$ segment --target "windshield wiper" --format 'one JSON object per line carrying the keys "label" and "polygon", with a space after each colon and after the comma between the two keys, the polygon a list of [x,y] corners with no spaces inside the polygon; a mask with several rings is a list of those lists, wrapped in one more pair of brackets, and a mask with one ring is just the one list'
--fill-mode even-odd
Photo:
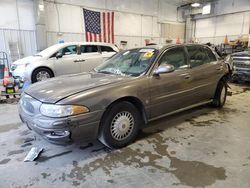
{"label": "windshield wiper", "polygon": [[113,74],[114,73],[107,71],[103,70],[101,71],[96,71],[99,73],[109,74]]}
{"label": "windshield wiper", "polygon": [[124,75],[127,76],[133,76],[140,75],[138,73],[134,73],[125,71],[121,73]]}

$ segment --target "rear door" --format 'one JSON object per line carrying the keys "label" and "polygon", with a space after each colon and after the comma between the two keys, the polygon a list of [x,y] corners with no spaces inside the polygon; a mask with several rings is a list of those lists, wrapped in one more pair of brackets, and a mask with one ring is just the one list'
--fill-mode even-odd
{"label": "rear door", "polygon": [[[67,74],[79,73],[81,69],[81,68],[80,64],[76,63],[76,60],[79,59],[79,55],[77,54],[77,50],[78,46],[76,45],[70,45],[61,49],[53,55],[54,60],[54,64],[55,70],[57,76]],[[56,58],[56,54],[59,53],[63,56],[60,58]]]}
{"label": "rear door", "polygon": [[217,59],[213,53],[210,49],[204,46],[198,45],[189,45],[187,46],[186,46],[189,56],[190,72],[192,76],[192,81],[193,95],[192,102],[193,104],[208,100],[212,98],[214,94],[217,83],[221,74],[222,69],[221,68],[221,63],[218,62]]}
{"label": "rear door", "polygon": [[161,57],[156,68],[160,65],[165,63],[166,64],[170,64],[175,67],[175,71],[170,73],[162,74],[158,76],[151,76],[150,81],[150,88],[151,98],[150,105],[151,119],[159,116],[179,109],[185,107],[189,105],[190,95],[190,83],[191,77],[189,68],[187,65],[187,56],[184,47],[175,47],[165,51]]}
{"label": "rear door", "polygon": [[98,46],[94,45],[80,45],[80,55],[79,62],[78,62],[81,66],[81,70],[82,72],[86,72],[90,71],[94,68],[99,65],[103,62],[103,59],[101,54],[98,49]]}

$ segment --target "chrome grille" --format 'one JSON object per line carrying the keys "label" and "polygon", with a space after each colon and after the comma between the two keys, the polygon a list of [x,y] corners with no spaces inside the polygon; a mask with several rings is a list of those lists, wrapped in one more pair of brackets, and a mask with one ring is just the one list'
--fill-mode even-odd
{"label": "chrome grille", "polygon": [[248,64],[240,62],[236,62],[233,64],[237,67],[242,68],[249,68],[250,70],[250,64]]}
{"label": "chrome grille", "polygon": [[243,68],[250,69],[250,57],[246,56],[241,56],[243,57],[238,56],[234,56],[236,57],[233,57],[233,63],[236,68]]}

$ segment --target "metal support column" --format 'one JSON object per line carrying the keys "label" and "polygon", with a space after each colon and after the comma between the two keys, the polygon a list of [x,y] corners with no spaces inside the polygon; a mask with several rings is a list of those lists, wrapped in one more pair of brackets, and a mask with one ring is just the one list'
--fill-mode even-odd
{"label": "metal support column", "polygon": [[188,16],[186,19],[185,30],[185,41],[186,43],[191,42],[194,36],[194,21],[192,20],[192,16]]}
{"label": "metal support column", "polygon": [[44,0],[36,0],[34,1],[35,9],[35,13],[36,31],[37,49],[38,52],[41,51],[47,47],[46,35],[46,31],[45,14],[45,9]]}

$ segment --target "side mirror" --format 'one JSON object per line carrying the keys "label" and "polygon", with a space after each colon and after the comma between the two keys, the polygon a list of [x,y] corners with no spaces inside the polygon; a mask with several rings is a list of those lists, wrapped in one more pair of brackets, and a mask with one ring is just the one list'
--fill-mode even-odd
{"label": "side mirror", "polygon": [[58,52],[56,55],[57,60],[58,59],[63,57],[62,53]]}
{"label": "side mirror", "polygon": [[69,52],[65,52],[65,55],[71,55],[73,53]]}
{"label": "side mirror", "polygon": [[160,75],[161,74],[173,72],[175,69],[173,65],[167,64],[162,64],[164,65],[160,65],[155,71],[154,69],[154,75]]}

